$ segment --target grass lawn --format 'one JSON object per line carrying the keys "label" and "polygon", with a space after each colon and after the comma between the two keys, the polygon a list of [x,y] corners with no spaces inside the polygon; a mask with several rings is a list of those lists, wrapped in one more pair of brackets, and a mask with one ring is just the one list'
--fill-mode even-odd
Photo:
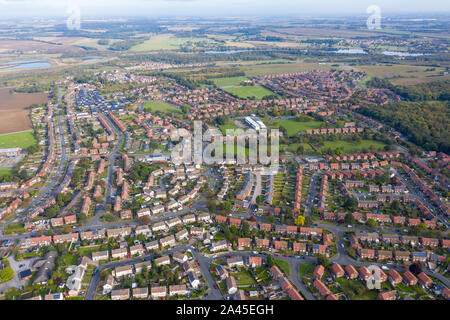
{"label": "grass lawn", "polygon": [[240,286],[247,286],[251,285],[256,284],[256,282],[253,276],[246,270],[244,269],[240,269],[239,272],[231,274],[236,278],[239,287]]}
{"label": "grass lawn", "polygon": [[0,177],[6,177],[6,180],[4,181],[12,180],[13,178],[12,173],[12,169],[7,168],[5,169],[0,169]]}
{"label": "grass lawn", "polygon": [[34,139],[33,131],[27,131],[23,132],[3,135],[0,135],[0,149],[9,148],[14,148],[18,147],[24,149],[25,149],[37,143],[35,137]]}
{"label": "grass lawn", "polygon": [[10,223],[5,229],[5,234],[11,234],[27,232],[26,231],[23,223]]}
{"label": "grass lawn", "polygon": [[288,262],[279,259],[275,259],[276,263],[278,266],[283,272],[285,274],[289,276],[290,274],[290,266]]}
{"label": "grass lawn", "polygon": [[294,144],[289,144],[287,148],[287,151],[290,151],[295,153],[300,145],[302,145],[304,149],[304,153],[309,153],[313,152],[313,151],[310,145],[306,143],[292,143]]}
{"label": "grass lawn", "polygon": [[311,129],[319,129],[322,122],[318,121],[309,121],[303,122],[292,120],[278,120],[274,126],[271,127],[274,128],[283,127],[286,129],[287,133],[289,136],[293,136],[302,131],[305,131]]}
{"label": "grass lawn", "polygon": [[259,85],[255,85],[257,86],[242,86],[227,88],[223,90],[238,97],[243,99],[247,99],[253,97],[257,100],[261,100],[264,96],[273,95],[274,95],[274,93],[263,87]]}
{"label": "grass lawn", "polygon": [[364,148],[370,148],[368,147],[373,146],[377,149],[385,148],[383,147],[387,144],[385,144],[381,142],[372,140],[363,140],[358,144],[354,144],[354,143],[342,140],[338,140],[340,141],[325,141],[323,146],[320,147],[321,150],[325,150],[329,148],[334,149],[332,150],[339,148],[340,150],[341,148],[344,153],[355,152],[360,150]]}
{"label": "grass lawn", "polygon": [[269,282],[271,279],[271,277],[268,271],[268,268],[264,267],[260,267],[256,269],[258,279],[263,283]]}
{"label": "grass lawn", "polygon": [[233,77],[221,78],[217,78],[211,79],[215,84],[215,85],[219,87],[223,87],[230,86],[239,85],[243,82],[249,80],[247,77],[241,76],[239,77]]}
{"label": "grass lawn", "polygon": [[100,245],[95,245],[97,246],[85,247],[78,247],[77,250],[78,253],[83,256],[88,256],[93,252],[100,251]]}
{"label": "grass lawn", "polygon": [[351,300],[376,300],[378,293],[374,290],[369,290],[360,280],[354,279],[350,280],[343,277],[336,279],[339,284],[341,288],[344,292],[347,298]]}
{"label": "grass lawn", "polygon": [[310,266],[310,263],[304,263],[299,266],[299,276],[301,280],[304,276],[305,276],[307,271]]}
{"label": "grass lawn", "polygon": [[78,261],[79,259],[78,255],[69,253],[67,253],[64,257],[64,264],[68,266],[73,265],[78,265]]}
{"label": "grass lawn", "polygon": [[180,112],[180,110],[174,107],[163,102],[157,101],[153,101],[151,102],[146,102],[144,105],[144,110],[146,110],[148,112],[156,112],[169,113],[173,112],[178,113]]}

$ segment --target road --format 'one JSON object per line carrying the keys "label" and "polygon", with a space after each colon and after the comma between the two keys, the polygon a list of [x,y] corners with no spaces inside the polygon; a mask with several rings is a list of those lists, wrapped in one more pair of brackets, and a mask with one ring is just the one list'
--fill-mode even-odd
{"label": "road", "polygon": [[115,168],[115,163],[119,155],[118,151],[123,141],[124,137],[122,133],[116,126],[109,118],[108,116],[101,112],[99,112],[110,126],[118,138],[111,153],[108,156],[109,166],[107,180],[106,185],[106,189],[104,201],[100,208],[96,212],[93,218],[90,220],[89,225],[95,225],[101,223],[100,219],[106,212],[106,208],[108,204],[112,203],[112,190]]}
{"label": "road", "polygon": [[[57,150],[60,150],[61,154],[60,161],[58,166],[56,170],[52,171],[51,175],[47,180],[47,184],[42,187],[42,191],[30,204],[30,205],[21,212],[13,219],[11,219],[3,224],[0,228],[0,230],[4,230],[5,227],[14,222],[18,220],[22,221],[26,220],[26,215],[42,203],[51,196],[54,191],[59,185],[63,175],[64,169],[66,167],[68,159],[69,158],[65,141],[65,135],[60,114],[62,97],[61,88],[62,87],[58,86],[58,104],[54,114],[57,114],[59,134],[60,138],[59,142],[59,146],[57,146]],[[57,177],[62,177],[59,179],[54,179]],[[56,136],[56,130],[55,132],[55,138]]]}
{"label": "road", "polygon": [[[214,288],[215,282],[212,276],[209,271],[208,265],[208,260],[197,252],[194,248],[194,251],[191,246],[178,246],[161,252],[162,255],[167,255],[176,251],[181,250],[191,250],[194,258],[199,260],[201,265],[199,267],[208,285],[208,293],[207,300],[219,300],[223,297],[220,291]],[[114,262],[109,263],[97,268],[91,279],[89,286],[86,292],[85,300],[95,300],[95,295],[100,279],[101,272],[107,269],[112,269],[117,267],[126,265],[133,264],[144,261],[150,261],[156,258],[156,254],[150,254],[138,258],[125,260]]]}
{"label": "road", "polygon": [[305,208],[304,215],[305,217],[311,215],[311,210],[314,203],[314,199],[316,192],[316,190],[317,180],[320,174],[318,173],[314,173],[311,178],[310,182],[310,186],[308,191],[308,195]]}

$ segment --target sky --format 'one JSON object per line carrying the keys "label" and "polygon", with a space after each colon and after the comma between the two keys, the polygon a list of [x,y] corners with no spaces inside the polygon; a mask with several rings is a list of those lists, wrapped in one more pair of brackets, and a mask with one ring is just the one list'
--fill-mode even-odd
{"label": "sky", "polygon": [[302,0],[0,0],[0,18],[57,16],[66,16],[68,8],[74,4],[78,4],[82,15],[103,17],[116,16],[168,17],[173,16],[208,16],[212,17],[229,16],[290,16],[299,17],[316,16],[326,17],[344,15],[367,15],[366,10],[371,4],[380,7],[381,14],[403,14],[450,13],[450,0],[444,0]]}

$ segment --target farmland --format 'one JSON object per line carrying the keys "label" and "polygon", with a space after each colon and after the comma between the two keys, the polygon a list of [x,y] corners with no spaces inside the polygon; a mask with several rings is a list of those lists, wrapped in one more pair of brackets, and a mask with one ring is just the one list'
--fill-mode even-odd
{"label": "farmland", "polygon": [[180,45],[187,44],[185,43],[191,42],[193,43],[203,41],[211,41],[206,38],[189,38],[173,37],[175,36],[164,34],[166,35],[161,35],[153,36],[148,40],[131,48],[130,51],[135,52],[155,51],[160,50],[174,50],[179,49]]}
{"label": "farmland", "polygon": [[14,132],[18,132],[31,129],[31,122],[29,118],[29,107],[33,104],[37,104],[46,103],[48,100],[48,95],[45,93],[18,93],[14,94],[8,89],[0,89],[0,134],[5,134]]}
{"label": "farmland", "polygon": [[260,100],[264,97],[269,95],[273,95],[274,93],[265,88],[261,86],[257,85],[258,86],[242,86],[227,88],[223,90],[227,92],[240,98],[246,99],[253,98],[253,96],[256,100]]}
{"label": "farmland", "polygon": [[357,69],[366,72],[369,77],[375,77],[389,79],[394,85],[410,85],[427,82],[450,79],[450,75],[443,75],[445,68],[437,67],[415,66],[417,65],[377,65],[373,66],[365,65],[357,66]]}

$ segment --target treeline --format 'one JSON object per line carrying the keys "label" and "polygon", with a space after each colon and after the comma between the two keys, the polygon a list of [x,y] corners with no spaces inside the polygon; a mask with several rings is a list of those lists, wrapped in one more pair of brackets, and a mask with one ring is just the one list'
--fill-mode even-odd
{"label": "treeline", "polygon": [[366,82],[368,87],[377,88],[386,88],[391,90],[403,98],[408,101],[415,101],[438,100],[442,101],[445,100],[450,100],[450,81],[439,81],[419,84],[410,86],[396,85],[393,84],[387,79],[374,78]]}
{"label": "treeline", "polygon": [[405,135],[410,141],[427,150],[433,150],[450,153],[450,139],[449,141],[450,131],[449,120],[450,116],[449,101],[420,101],[418,102],[409,102],[390,104],[383,106],[364,106],[358,109],[359,112],[366,116],[374,118],[393,127]]}
{"label": "treeline", "polygon": [[129,40],[125,40],[116,42],[112,44],[108,47],[109,50],[116,51],[126,51],[133,47],[134,46],[139,44],[143,42],[148,39],[131,39]]}

